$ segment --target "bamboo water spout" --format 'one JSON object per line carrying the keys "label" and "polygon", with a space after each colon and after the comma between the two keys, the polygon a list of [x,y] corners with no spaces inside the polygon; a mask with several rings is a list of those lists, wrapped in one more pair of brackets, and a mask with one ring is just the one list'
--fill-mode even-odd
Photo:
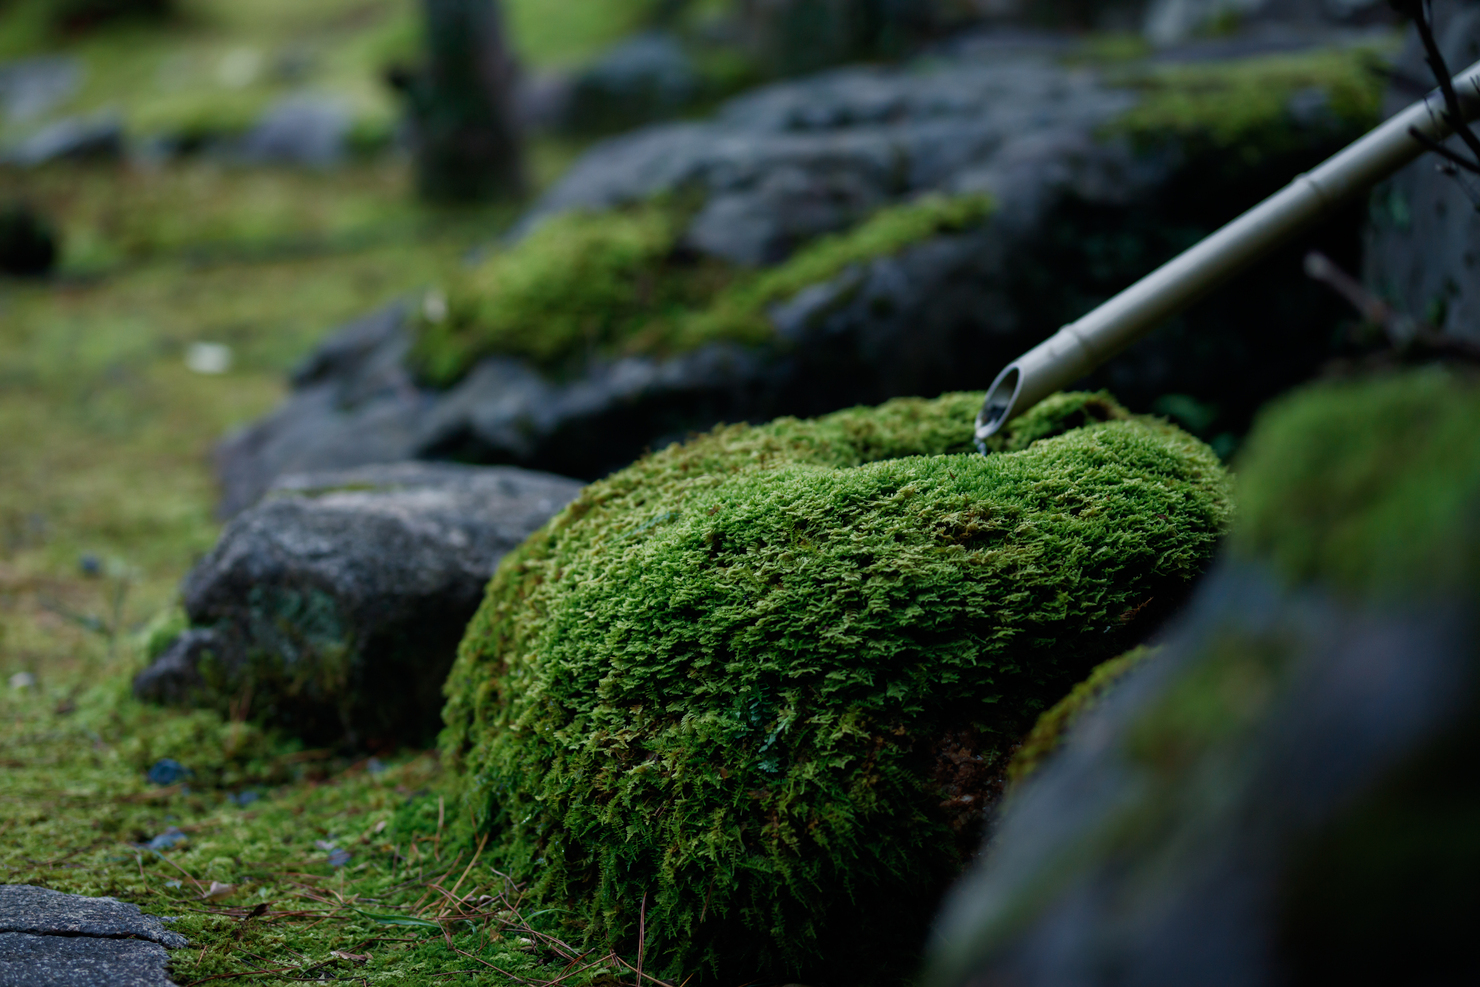
{"label": "bamboo water spout", "polygon": [[[1443,96],[1437,89],[1278,192],[1013,361],[993,381],[976,422],[976,438],[979,445],[1012,418],[1106,362],[1162,322],[1251,265],[1278,245],[1328,215],[1335,207],[1400,169],[1427,150],[1411,131],[1438,142],[1453,133],[1446,120]],[[1480,65],[1479,61],[1453,78],[1465,123],[1480,117]]]}

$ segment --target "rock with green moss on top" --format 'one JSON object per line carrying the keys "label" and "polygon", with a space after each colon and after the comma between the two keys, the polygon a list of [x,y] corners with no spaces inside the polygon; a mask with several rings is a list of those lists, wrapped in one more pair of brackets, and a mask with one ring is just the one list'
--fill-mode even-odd
{"label": "rock with green moss on top", "polygon": [[663,979],[734,983],[761,977],[886,982],[907,972],[935,900],[970,855],[1014,744],[1075,679],[1143,634],[1157,599],[1170,599],[1205,567],[1230,511],[1227,474],[1203,444],[1159,420],[1133,417],[1105,395],[1060,394],[1021,419],[990,456],[973,452],[971,424],[980,393],[894,401],[811,420],[727,427],[657,453],[593,485],[504,561],[467,633],[448,683],[444,751],[464,780],[464,808],[494,856],[546,908],[568,909],[573,936],[635,957],[645,898],[646,968]]}
{"label": "rock with green moss on top", "polygon": [[[363,458],[438,458],[518,464],[584,478],[603,476],[670,440],[726,422],[818,415],[852,405],[980,387],[1005,363],[1334,152],[1375,122],[1380,83],[1372,47],[1275,54],[1190,66],[1088,59],[1074,71],[1035,54],[1003,53],[986,62],[962,56],[891,69],[857,67],[761,89],[725,104],[711,119],[650,128],[596,145],[534,206],[509,237],[472,269],[451,271],[414,305],[417,315],[372,338],[359,323],[324,345],[287,408],[233,440],[220,459],[233,504],[247,502],[278,473]],[[1260,402],[1307,377],[1327,358],[1341,302],[1300,274],[1297,254],[1281,255],[1116,360],[1091,385],[1112,387],[1130,406],[1198,408],[1206,412],[1183,423],[1230,449]],[[1356,206],[1311,243],[1351,267],[1362,211]]]}
{"label": "rock with green moss on top", "polygon": [[423,380],[449,387],[486,356],[521,357],[548,372],[578,372],[590,361],[636,355],[668,356],[722,341],[760,347],[775,342],[767,309],[854,266],[891,256],[935,236],[980,226],[993,212],[993,201],[986,195],[947,196],[934,194],[881,210],[853,230],[820,238],[777,267],[752,272],[683,248],[683,233],[692,210],[670,201],[651,202],[601,213],[574,211],[549,218],[515,248],[494,255],[456,280],[451,291],[417,315],[411,360]]}
{"label": "rock with green moss on top", "polygon": [[1480,383],[1473,373],[1432,369],[1364,380],[1328,381],[1281,400],[1263,416],[1239,462],[1238,517],[1224,559],[1205,580],[1160,652],[1082,715],[1036,774],[1014,790],[982,866],[960,885],[940,924],[930,985],[1187,984],[1467,982],[1478,968],[1468,938],[1480,865],[1472,833],[1480,822],[1480,616]]}

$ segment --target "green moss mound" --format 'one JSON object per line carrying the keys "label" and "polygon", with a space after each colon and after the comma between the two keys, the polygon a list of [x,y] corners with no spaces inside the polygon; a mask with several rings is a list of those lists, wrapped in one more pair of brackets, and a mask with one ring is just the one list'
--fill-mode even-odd
{"label": "green moss mound", "polygon": [[1184,584],[1205,567],[1230,511],[1226,473],[1197,440],[1157,420],[1133,419],[1104,395],[1059,395],[1020,420],[994,456],[968,452],[979,393],[903,400],[810,420],[727,427],[657,453],[594,485],[502,563],[449,678],[444,750],[466,778],[465,806],[503,866],[529,881],[542,906],[567,908],[576,933],[634,954],[645,900],[647,968],[666,978],[820,977],[874,982],[899,976],[911,962],[937,897],[975,843],[959,798],[943,807],[943,794],[981,795],[1000,779],[1006,751],[1072,682],[1127,644],[1145,600]]}
{"label": "green moss mound", "polygon": [[569,369],[587,357],[685,352],[711,341],[763,344],[773,336],[766,308],[857,264],[896,252],[938,233],[962,229],[982,221],[992,212],[991,200],[981,195],[949,197],[935,194],[881,210],[848,232],[817,238],[778,267],[747,272],[682,250],[680,241],[691,212],[678,201],[665,200],[604,212],[573,211],[549,219],[510,250],[494,255],[453,283],[445,295],[431,296],[417,320],[411,362],[423,379],[437,386],[451,386],[482,357],[497,354],[526,358],[550,373]]}
{"label": "green moss mound", "polygon": [[1230,546],[1239,556],[1269,560],[1293,583],[1320,582],[1369,601],[1411,600],[1453,595],[1457,589],[1480,585],[1480,560],[1473,551],[1480,538],[1480,390],[1472,376],[1436,369],[1371,380],[1351,380],[1308,388],[1273,406],[1261,419],[1240,462],[1240,524]]}

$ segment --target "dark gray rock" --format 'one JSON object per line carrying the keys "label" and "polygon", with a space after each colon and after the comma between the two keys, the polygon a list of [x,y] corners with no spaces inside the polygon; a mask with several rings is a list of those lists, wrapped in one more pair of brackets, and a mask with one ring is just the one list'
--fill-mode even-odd
{"label": "dark gray rock", "polygon": [[170,987],[175,983],[167,975],[168,953],[157,943],[133,940],[80,938],[0,933],[0,987]]}
{"label": "dark gray rock", "polygon": [[109,111],[90,116],[65,118],[45,127],[9,151],[0,160],[23,167],[35,167],[58,161],[115,161],[122,158],[125,148],[123,123],[120,117]]}
{"label": "dark gray rock", "polygon": [[238,153],[243,160],[255,163],[289,164],[323,168],[338,164],[344,156],[353,121],[350,111],[343,100],[328,96],[301,93],[284,97],[269,107],[259,122],[242,138]]}
{"label": "dark gray rock", "polygon": [[[1427,154],[1373,191],[1365,264],[1365,281],[1378,293],[1410,315],[1426,321],[1443,331],[1480,343],[1480,188],[1474,175],[1449,175],[1439,172],[1437,157]],[[1456,72],[1480,60],[1480,2],[1439,2],[1434,5],[1436,33],[1450,68]],[[1385,106],[1390,115],[1422,96],[1435,84],[1413,31],[1397,64],[1398,72]],[[1467,153],[1458,136],[1445,143],[1457,153]]]}
{"label": "dark gray rock", "polygon": [[212,628],[189,628],[183,632],[144,670],[134,678],[133,688],[136,695],[160,703],[172,705],[189,705],[206,692],[206,682],[201,672],[202,662],[209,663],[224,653],[220,636]]}
{"label": "dark gray rock", "polygon": [[702,81],[693,62],[676,38],[664,32],[647,32],[621,43],[604,54],[590,67],[577,75],[573,81],[565,109],[565,128],[583,132],[609,132],[674,116],[699,95]]}
{"label": "dark gray rock", "polygon": [[70,894],[28,885],[0,885],[0,932],[102,938],[130,938],[146,940],[172,948],[184,947],[188,941],[179,934],[166,930],[158,918],[142,913],[138,906],[109,897],[97,898]]}
{"label": "dark gray rock", "polygon": [[1181,44],[1196,38],[1228,34],[1230,25],[1240,27],[1245,32],[1276,36],[1325,31],[1334,26],[1390,25],[1396,20],[1391,8],[1382,0],[1152,0],[1145,8],[1143,30],[1148,40],[1157,45]]}
{"label": "dark gray rock", "polygon": [[186,576],[181,593],[193,627],[135,681],[135,693],[147,699],[234,707],[316,741],[421,742],[436,734],[442,702],[441,687],[463,631],[500,559],[576,495],[580,482],[514,468],[483,468],[450,464],[400,463],[281,477],[261,502],[229,522],[215,549]]}
{"label": "dark gray rock", "polygon": [[[515,464],[585,478],[599,477],[652,448],[721,422],[816,414],[902,395],[984,387],[1007,361],[1342,146],[1354,133],[1311,99],[1293,99],[1287,116],[1301,140],[1261,157],[1256,168],[1230,168],[1228,154],[1168,143],[1144,148],[1106,135],[1105,126],[1136,103],[1137,94],[1055,60],[1064,39],[1013,36],[996,47],[983,35],[932,62],[898,68],[850,68],[758,90],[727,103],[712,120],[654,126],[598,144],[533,207],[520,229],[571,208],[605,209],[680,190],[698,202],[686,246],[740,265],[777,262],[806,240],[848,227],[879,208],[926,192],[991,193],[998,212],[978,228],[942,235],[850,269],[774,307],[775,344],[751,348],[719,344],[669,358],[595,359],[581,372],[555,378],[511,357],[487,359],[447,392],[424,389],[403,368],[409,344],[403,308],[388,309],[337,332],[310,360],[283,407],[223,442],[217,457],[226,513],[241,509],[284,471],[409,458]],[[1341,305],[1299,274],[1299,252],[1314,245],[1355,267],[1361,210],[1353,208],[1325,230],[1272,259],[1111,364],[1089,384],[1109,387],[1140,411],[1168,392],[1193,395],[1214,411],[1208,437],[1240,432],[1261,401],[1307,376],[1326,357]]]}
{"label": "dark gray rock", "polygon": [[159,919],[142,913],[137,906],[109,898],[90,898],[27,885],[0,885],[0,987],[166,987],[172,984],[166,972],[169,957],[164,947],[179,948],[188,944],[183,936],[166,930]]}
{"label": "dark gray rock", "polygon": [[1164,653],[1134,672],[1073,727],[1062,748],[1025,788],[1012,794],[985,859],[954,891],[937,928],[930,983],[936,987],[1009,984],[1026,987],[1347,982],[1467,983],[1480,974],[1480,962],[1464,940],[1475,913],[1471,891],[1478,867],[1463,835],[1480,802],[1469,764],[1477,752],[1476,638],[1473,614],[1439,600],[1419,609],[1361,608],[1316,589],[1294,591],[1259,566],[1226,564],[1206,582]]}

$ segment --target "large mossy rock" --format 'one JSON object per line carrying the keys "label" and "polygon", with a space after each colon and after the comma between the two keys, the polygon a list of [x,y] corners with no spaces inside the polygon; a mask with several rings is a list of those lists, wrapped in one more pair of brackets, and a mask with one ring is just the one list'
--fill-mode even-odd
{"label": "large mossy rock", "polygon": [[1010,795],[984,863],[956,890],[938,929],[932,976],[934,987],[1224,984],[1237,987],[1285,983],[1470,983],[1480,975],[1470,940],[1480,865],[1474,834],[1480,822],[1480,495],[1480,380],[1432,369],[1377,379],[1326,383],[1283,400],[1262,418],[1239,464],[1238,518],[1226,557],[1205,580],[1166,646],[1080,717],[1034,777]]}
{"label": "large mossy rock", "polygon": [[982,395],[971,393],[845,411],[816,420],[727,427],[657,453],[592,486],[504,561],[467,633],[447,687],[445,752],[465,780],[465,804],[493,853],[548,908],[567,908],[577,934],[635,955],[645,899],[647,968],[665,978],[725,982],[798,976],[814,983],[887,982],[909,967],[937,898],[968,857],[1000,785],[1008,750],[1074,680],[1145,631],[1146,619],[1180,594],[1208,561],[1229,513],[1227,475],[1208,447],[1161,421],[1134,418],[1104,395],[1058,395],[1024,418],[991,456],[971,450],[971,424]]}
{"label": "large mossy rock", "polygon": [[[220,461],[228,508],[250,502],[278,473],[391,458],[440,458],[521,465],[594,480],[628,464],[646,451],[723,421],[762,421],[983,386],[1001,366],[1343,146],[1376,122],[1382,87],[1372,47],[1261,53],[1223,61],[1104,62],[1072,38],[1011,35],[962,42],[929,62],[890,68],[856,66],[760,89],[724,104],[712,118],[646,128],[593,146],[530,210],[515,235],[408,306],[349,327],[326,344],[283,408],[223,444]],[[1227,449],[1261,402],[1309,377],[1330,352],[1334,326],[1347,315],[1339,300],[1301,274],[1300,252],[1317,245],[1349,269],[1355,267],[1362,208],[1356,204],[1317,235],[1291,247],[1106,366],[1088,386],[1108,388],[1137,410],[1162,408]]]}

